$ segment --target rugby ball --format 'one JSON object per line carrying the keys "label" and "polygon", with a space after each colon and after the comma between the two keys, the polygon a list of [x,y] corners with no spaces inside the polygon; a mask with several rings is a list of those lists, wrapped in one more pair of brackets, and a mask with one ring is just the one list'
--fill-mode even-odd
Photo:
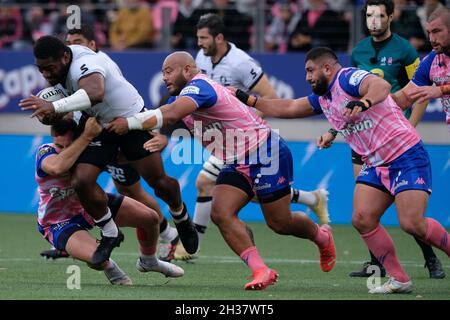
{"label": "rugby ball", "polygon": [[[54,102],[67,96],[66,95],[62,87],[54,86],[50,86],[42,90],[36,95],[37,97],[50,102]],[[50,114],[37,116],[38,120],[45,125],[52,125],[65,116],[65,113],[54,113]]]}

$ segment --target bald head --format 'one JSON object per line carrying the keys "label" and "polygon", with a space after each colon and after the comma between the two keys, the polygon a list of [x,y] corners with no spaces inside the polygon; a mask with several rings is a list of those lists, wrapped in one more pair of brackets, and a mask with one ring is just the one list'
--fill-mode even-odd
{"label": "bald head", "polygon": [[191,54],[185,51],[178,51],[171,53],[169,56],[168,55],[164,61],[163,65],[169,64],[174,65],[178,65],[182,67],[189,65],[189,66],[194,67],[196,66],[195,61]]}
{"label": "bald head", "polygon": [[164,61],[162,69],[163,76],[163,80],[165,83],[168,90],[171,95],[178,95],[186,84],[190,82],[195,75],[199,72],[196,66],[195,61],[191,54],[187,52],[183,51],[178,51],[170,54]]}

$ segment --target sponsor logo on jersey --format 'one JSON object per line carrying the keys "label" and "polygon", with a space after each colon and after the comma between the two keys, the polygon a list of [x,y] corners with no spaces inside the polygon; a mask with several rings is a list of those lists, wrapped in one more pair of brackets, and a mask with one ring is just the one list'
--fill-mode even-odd
{"label": "sponsor logo on jersey", "polygon": [[93,147],[100,147],[102,146],[101,141],[93,141],[91,142],[90,142],[88,146]]}
{"label": "sponsor logo on jersey", "polygon": [[366,119],[366,120],[352,124],[353,123],[350,123],[343,129],[339,131],[344,137],[344,138],[350,135],[351,134],[360,132],[371,129],[374,127],[373,121],[370,119]]}
{"label": "sponsor logo on jersey", "polygon": [[367,71],[363,70],[356,70],[351,76],[349,80],[349,84],[354,86],[359,85],[362,80],[368,73]]}
{"label": "sponsor logo on jersey", "polygon": [[51,153],[52,153],[53,149],[51,146],[45,146],[41,148],[38,153],[38,158],[40,158],[46,154]]}
{"label": "sponsor logo on jersey", "polygon": [[200,88],[196,86],[187,86],[180,92],[180,96],[184,95],[193,94],[199,94],[200,92]]}

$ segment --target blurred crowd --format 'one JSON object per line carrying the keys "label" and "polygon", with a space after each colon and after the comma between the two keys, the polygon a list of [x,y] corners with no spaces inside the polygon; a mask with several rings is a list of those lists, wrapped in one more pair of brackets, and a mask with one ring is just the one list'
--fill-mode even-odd
{"label": "blurred crowd", "polygon": [[[261,6],[261,0],[151,0],[147,1],[129,0],[70,1],[65,4],[61,1],[46,1],[0,0],[0,48],[11,48],[17,50],[30,49],[36,39],[44,35],[64,35],[67,31],[67,6],[78,5],[81,9],[81,22],[93,26],[96,33],[97,43],[102,47],[108,47],[118,51],[133,48],[160,48],[163,35],[163,28],[169,26],[170,34],[169,44],[173,49],[197,49],[196,24],[201,15],[208,12],[214,12],[222,17],[227,28],[227,39],[246,51],[253,49],[255,44],[255,21],[257,9]],[[356,17],[357,10],[361,11],[364,0],[266,0],[263,11],[266,24],[263,34],[266,51],[281,53],[295,51],[306,51],[313,47],[323,45],[338,51],[351,51],[351,36],[357,29],[362,37],[367,33],[363,15],[358,23]],[[393,31],[405,38],[419,51],[426,51],[430,50],[425,29],[425,23],[429,14],[440,6],[445,5],[446,0],[395,0]],[[167,19],[163,19],[163,12],[168,13]],[[170,11],[163,10],[170,7]]]}

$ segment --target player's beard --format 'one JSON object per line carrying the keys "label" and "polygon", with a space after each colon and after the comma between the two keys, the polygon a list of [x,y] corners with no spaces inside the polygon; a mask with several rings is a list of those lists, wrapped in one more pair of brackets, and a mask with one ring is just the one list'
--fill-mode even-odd
{"label": "player's beard", "polygon": [[313,93],[314,93],[320,96],[324,95],[328,90],[328,85],[326,77],[323,74],[319,76],[315,84],[312,88]]}
{"label": "player's beard", "polygon": [[174,81],[172,86],[173,88],[174,89],[168,92],[173,96],[178,96],[182,90],[186,85],[187,84],[187,80],[181,72]]}
{"label": "player's beard", "polygon": [[213,41],[210,46],[210,47],[205,49],[204,52],[205,56],[215,56],[217,52],[217,46],[215,42],[216,41]]}

